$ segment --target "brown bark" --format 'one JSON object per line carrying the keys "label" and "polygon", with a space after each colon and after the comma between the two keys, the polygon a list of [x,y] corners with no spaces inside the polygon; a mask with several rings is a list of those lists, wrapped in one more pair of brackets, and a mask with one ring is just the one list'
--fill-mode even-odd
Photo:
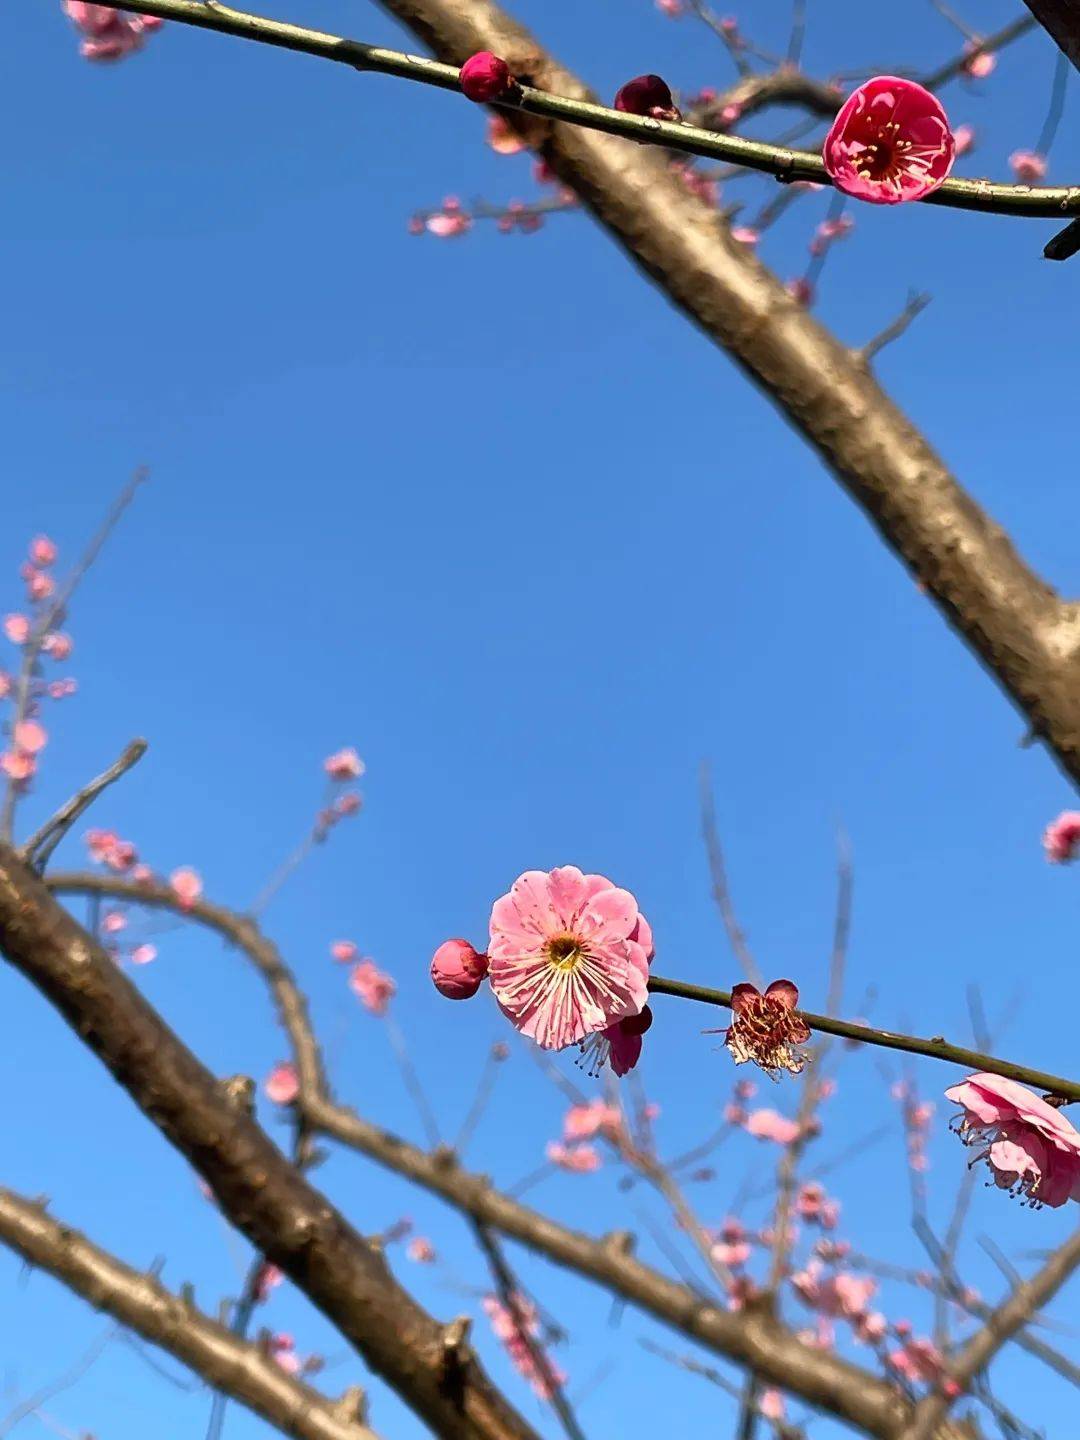
{"label": "brown bark", "polygon": [[[1023,562],[1006,535],[958,484],[931,446],[881,389],[865,363],[787,296],[780,282],[747,249],[732,242],[714,212],[688,193],[660,153],[597,132],[505,112],[637,265],[710,339],[726,350],[811,445],[958,632],[1029,719],[1032,732],[1047,743],[1068,775],[1080,782],[1080,606],[1064,601]],[[501,54],[519,78],[560,95],[590,100],[588,89],[543,49],[535,38],[488,0],[381,0],[382,6],[404,23],[444,61],[457,64],[482,48]]]}
{"label": "brown bark", "polygon": [[447,1440],[536,1440],[536,1433],[494,1387],[467,1346],[451,1345],[447,1330],[421,1309],[395,1280],[382,1257],[289,1162],[242,1107],[231,1104],[223,1087],[167,1026],[93,938],[72,919],[11,847],[0,843],[0,950],[48,999],[152,1121],[210,1185],[225,1215],[266,1256],[282,1269],[432,1429]]}
{"label": "brown bark", "polygon": [[[332,1100],[304,997],[278,950],[251,919],[202,899],[185,909],[169,886],[138,884],[116,876],[57,872],[47,878],[48,887],[61,894],[92,894],[171,910],[214,929],[249,958],[268,984],[279,1018],[290,1039],[301,1086],[300,1112],[311,1129],[337,1140],[441,1198],[470,1219],[491,1228],[609,1290],[719,1354],[748,1367],[761,1378],[883,1440],[899,1433],[912,1411],[896,1387],[830,1352],[808,1348],[765,1309],[732,1313],[706,1301],[685,1286],[634,1257],[620,1233],[599,1239],[569,1228],[501,1193],[487,1177],[464,1170],[450,1150],[424,1151]],[[952,1428],[944,1424],[940,1440],[947,1440]]]}
{"label": "brown bark", "polygon": [[286,1435],[302,1440],[378,1440],[361,1419],[362,1397],[358,1392],[333,1402],[300,1379],[286,1373],[262,1347],[239,1337],[195,1307],[192,1301],[170,1293],[153,1274],[142,1273],[117,1260],[77,1232],[49,1216],[44,1205],[27,1200],[0,1187],[0,1240],[30,1264],[45,1270],[90,1303],[184,1363],[207,1384],[243,1404]]}
{"label": "brown bark", "polygon": [[1053,38],[1075,67],[1080,69],[1080,0],[1026,0],[1028,7],[1043,27]]}

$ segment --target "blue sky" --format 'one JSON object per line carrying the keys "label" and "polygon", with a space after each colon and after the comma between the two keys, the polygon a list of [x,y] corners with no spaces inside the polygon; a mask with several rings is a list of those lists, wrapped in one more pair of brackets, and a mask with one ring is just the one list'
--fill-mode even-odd
{"label": "blue sky", "polygon": [[[51,717],[52,745],[23,825],[37,822],[138,733],[151,739],[149,757],[97,810],[161,870],[196,863],[212,896],[243,907],[309,823],[325,753],[355,743],[367,761],[366,812],[295,877],[267,921],[310,990],[340,1094],[407,1136],[422,1137],[377,1022],[360,1012],[326,946],[348,935],[398,979],[397,1013],[448,1134],[454,1134],[500,1022],[489,1001],[451,1008],[430,990],[426,959],[445,935],[482,937],[490,902],[524,869],[573,862],[633,888],[655,927],[661,972],[722,986],[738,978],[710,900],[698,829],[697,766],[710,759],[739,915],[765,971],[796,978],[809,1006],[824,1002],[838,825],[852,837],[857,888],[848,1002],[886,1023],[967,1038],[966,985],[980,981],[1005,1051],[1051,1070],[1074,1070],[1075,876],[1044,865],[1038,835],[1071,792],[1045,753],[1019,747],[1024,725],[809,452],[733,368],[655,294],[584,217],[560,217],[531,239],[480,230],[459,243],[407,238],[408,214],[447,195],[530,196],[529,163],[485,150],[482,115],[452,96],[172,27],[114,70],[85,65],[57,4],[14,7],[0,64],[6,131],[4,313],[0,352],[3,610],[20,603],[16,571],[29,535],[48,530],[70,561],[135,463],[154,475],[81,595],[71,622],[80,695]],[[1079,272],[1040,259],[1052,225],[919,208],[882,215],[865,207],[821,279],[821,315],[855,345],[889,322],[911,286],[932,291],[933,305],[879,363],[884,382],[1040,570],[1066,593],[1078,593],[1069,315]],[[169,1281],[192,1280],[208,1309],[235,1289],[243,1255],[177,1159],[17,976],[0,973],[0,1079],[9,1093],[2,1183],[53,1197],[55,1211],[134,1264],[164,1256]],[[561,1362],[570,1373],[589,1440],[625,1436],[628,1415],[726,1431],[732,1411],[722,1393],[639,1349],[662,1331],[545,1264],[514,1256],[529,1284],[572,1333]],[[644,0],[521,0],[516,12],[605,96],[632,74],[655,69],[686,89],[730,80],[728,59],[703,28],[665,20]],[[219,1072],[264,1075],[283,1048],[256,983],[215,941],[175,929],[139,982],[188,1042]],[[911,1230],[903,1149],[876,1056],[845,1059],[818,1155],[824,1160],[885,1120],[894,1130],[832,1177],[848,1236],[865,1252],[922,1264]],[[452,1214],[346,1153],[318,1177],[359,1226],[374,1232],[406,1212],[447,1258],[442,1268],[399,1267],[426,1306],[445,1318],[473,1305],[484,1271]],[[49,1412],[102,1440],[199,1434],[207,1396],[172,1387],[119,1342]],[[0,1255],[1,1380],[13,1396],[60,1375],[106,1325],[55,1285]],[[668,1154],[689,1146],[712,1126],[733,1077],[692,1006],[661,1000],[644,1067]],[[938,62],[955,52],[956,34],[926,3],[894,11],[840,1],[810,7],[809,71]],[[990,81],[943,94],[953,121],[975,123],[982,143],[959,173],[1005,175],[1009,151],[1035,143],[1049,92],[1054,52],[1041,35],[1016,45]],[[531,1172],[561,1120],[560,1097],[515,1049],[471,1157],[507,1184]],[[965,1275],[992,1295],[999,1283],[975,1239],[989,1233],[1013,1256],[1063,1238],[1076,1212],[1032,1214],[980,1187],[964,1256]],[[545,1181],[534,1200],[584,1229],[659,1222],[655,1202],[605,1173]],[[331,1390],[363,1379],[363,1369],[296,1294],[279,1291],[264,1319],[330,1359]],[[1056,1379],[1007,1357],[996,1369],[1000,1391],[1055,1436],[1073,1404]],[[720,1221],[748,1176],[767,1182],[775,1155],[745,1138],[693,1197],[707,1223]],[[324,0],[278,13],[375,42],[404,43],[373,6]],[[826,196],[795,205],[762,247],[783,276],[800,272]],[[943,1223],[964,1165],[940,1104],[931,1148],[934,1216]],[[386,1440],[412,1440],[421,1426],[376,1383],[371,1419]],[[479,1324],[485,1359],[529,1415],[553,1431]],[[765,47],[784,44],[788,7],[767,4],[751,31]],[[1053,152],[1051,179],[1080,172],[1080,148],[1066,126]],[[927,1323],[918,1295],[886,1291],[888,1314]],[[990,31],[1016,7],[973,0],[971,21]],[[934,1096],[956,1073],[925,1064],[918,1084]],[[269,1432],[234,1408],[232,1440]],[[791,1085],[764,1101],[794,1109]],[[740,182],[759,203],[767,182]]]}

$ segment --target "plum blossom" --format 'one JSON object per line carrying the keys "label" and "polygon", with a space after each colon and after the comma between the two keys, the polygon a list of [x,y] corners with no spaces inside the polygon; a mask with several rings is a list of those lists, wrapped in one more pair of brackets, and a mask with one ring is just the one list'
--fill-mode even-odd
{"label": "plum blossom", "polygon": [[102,61],[120,59],[141,49],[144,35],[157,29],[164,23],[157,17],[121,13],[109,6],[77,0],[63,0],[64,10],[83,35],[80,52],[85,59]]}
{"label": "plum blossom", "polygon": [[43,534],[33,538],[30,543],[28,553],[30,562],[35,566],[44,569],[54,565],[58,555],[58,549],[54,542],[47,536]]}
{"label": "plum blossom", "polygon": [[1047,158],[1038,152],[1030,150],[1017,150],[1010,155],[1009,163],[1018,181],[1024,184],[1034,184],[1045,178],[1048,166]]}
{"label": "plum blossom", "polygon": [[346,781],[356,779],[363,775],[366,768],[357,751],[351,747],[346,747],[326,757],[322,767],[331,779],[337,781]]}
{"label": "plum blossom", "polygon": [[822,151],[826,169],[838,189],[861,200],[879,204],[894,204],[923,198],[937,189],[951,170],[956,146],[945,111],[936,97],[915,82],[892,76],[877,76],[855,89],[838,113],[826,137]]}
{"label": "plum blossom", "polygon": [[1046,829],[1043,836],[1043,844],[1047,860],[1051,863],[1067,863],[1075,858],[1080,840],[1080,812],[1064,811]]}
{"label": "plum blossom", "polygon": [[124,873],[132,868],[137,858],[135,846],[131,842],[123,840],[114,832],[95,828],[86,833],[85,840],[91,861],[103,865],[117,873]]}
{"label": "plum blossom", "polygon": [[789,980],[782,979],[770,983],[763,995],[753,984],[741,983],[733,986],[731,1004],[734,1022],[726,1031],[725,1043],[737,1066],[752,1060],[775,1080],[782,1069],[798,1075],[805,1066],[809,1056],[797,1047],[810,1039],[810,1029],[795,1013],[799,995],[797,987]]}
{"label": "plum blossom", "polygon": [[518,135],[504,116],[496,114],[489,119],[486,137],[487,144],[496,153],[502,155],[511,155],[520,153],[526,148],[524,140]]}
{"label": "plum blossom", "polygon": [[748,1233],[739,1221],[733,1217],[728,1217],[720,1228],[719,1237],[711,1246],[710,1253],[718,1263],[730,1268],[736,1268],[746,1263],[752,1251]]}
{"label": "plum blossom", "polygon": [[39,602],[49,598],[55,592],[55,582],[52,577],[30,566],[25,576],[28,599],[32,602]]}
{"label": "plum blossom", "polygon": [[662,13],[670,18],[680,18],[685,14],[684,0],[656,0],[656,8]]}
{"label": "plum blossom", "polygon": [[740,244],[750,247],[757,245],[760,239],[760,233],[756,228],[749,226],[734,226],[731,230],[731,238]]}
{"label": "plum blossom", "polygon": [[829,1199],[822,1185],[816,1182],[806,1182],[800,1188],[796,1196],[795,1211],[807,1223],[820,1225],[822,1229],[829,1230],[835,1229],[839,1221],[840,1206],[837,1201]]}
{"label": "plum blossom", "polygon": [[954,132],[954,139],[957,158],[969,152],[974,148],[976,141],[976,132],[974,127],[967,122],[958,126]]}
{"label": "plum blossom", "polygon": [[646,1004],[638,1015],[627,1017],[591,1036],[581,1044],[581,1058],[578,1063],[595,1077],[606,1062],[617,1077],[621,1078],[636,1066],[642,1053],[643,1037],[651,1026],[653,1018],[651,1008]]}
{"label": "plum blossom", "polygon": [[14,613],[6,616],[3,622],[3,627],[5,635],[10,642],[16,645],[21,645],[25,644],[30,634],[30,622],[27,616],[18,613]]}
{"label": "plum blossom", "polygon": [[944,1091],[947,1098],[962,1106],[962,1114],[951,1126],[967,1145],[981,1147],[975,1158],[986,1160],[996,1184],[1036,1208],[1046,1205],[1056,1209],[1071,1199],[1080,1199],[1080,1134],[1058,1110],[1017,1082],[983,1071]]}
{"label": "plum blossom", "polygon": [[390,1001],[396,993],[396,982],[387,974],[379,970],[372,960],[364,959],[356,964],[350,972],[348,983],[350,987],[370,1013],[381,1017],[386,1013]]}
{"label": "plum blossom", "polygon": [[435,1248],[431,1241],[421,1236],[415,1236],[409,1242],[406,1249],[407,1258],[414,1263],[425,1264],[434,1263],[437,1257]]}
{"label": "plum blossom", "polygon": [[15,750],[9,750],[0,755],[0,767],[13,783],[21,784],[31,779],[36,772],[37,765],[34,757],[25,751]]}
{"label": "plum blossom", "polygon": [[263,1261],[255,1273],[252,1286],[252,1292],[256,1303],[265,1303],[268,1299],[271,1292],[281,1284],[284,1279],[284,1273],[275,1265],[267,1261]]}
{"label": "plum blossom", "polygon": [[[526,871],[493,906],[490,923],[489,977],[498,1002],[515,1026],[544,1049],[561,1049],[613,1028],[619,1021],[642,1014],[647,995],[648,963],[653,949],[651,932],[632,895],[601,875],[587,875],[573,865],[546,872]],[[639,1037],[603,1034],[614,1055],[614,1047]]]}
{"label": "plum blossom", "polygon": [[101,921],[101,928],[104,933],[110,935],[122,932],[127,926],[128,922],[127,917],[122,911],[110,910],[103,915]]}
{"label": "plum blossom", "polygon": [[568,1146],[558,1141],[550,1141],[546,1147],[546,1157],[550,1163],[570,1173],[584,1174],[594,1172],[600,1168],[601,1158],[595,1147],[587,1143]]}
{"label": "plum blossom", "polygon": [[158,952],[155,946],[149,943],[142,943],[131,950],[130,957],[131,962],[137,965],[152,963],[157,957]]}
{"label": "plum blossom", "polygon": [[333,959],[340,963],[349,963],[354,960],[358,952],[357,946],[351,941],[338,940],[332,943],[330,947],[330,953]]}
{"label": "plum blossom", "polygon": [[783,1116],[772,1108],[760,1108],[750,1112],[744,1123],[745,1131],[756,1138],[767,1139],[785,1145],[794,1143],[801,1133],[798,1123]]}
{"label": "plum blossom", "polygon": [[43,637],[41,643],[41,650],[55,661],[59,663],[68,659],[73,651],[73,642],[68,635],[56,632],[50,632]]}
{"label": "plum blossom", "polygon": [[[516,1293],[513,1298],[513,1313],[497,1296],[491,1295],[484,1298],[482,1303],[495,1335],[504,1346],[512,1362],[520,1373],[531,1385],[535,1394],[542,1400],[551,1400],[551,1386],[547,1377],[540,1371],[530,1347],[526,1342],[525,1335],[538,1347],[541,1343],[541,1331],[536,1307],[522,1295]],[[552,1381],[560,1387],[567,1378],[549,1359],[547,1367]]]}
{"label": "plum blossom", "polygon": [[191,908],[201,895],[203,886],[201,876],[193,867],[181,867],[171,873],[169,880],[170,886],[179,901],[182,908]]}
{"label": "plum blossom", "polygon": [[300,1090],[299,1079],[295,1066],[290,1062],[280,1062],[272,1069],[264,1083],[264,1089],[267,1096],[273,1103],[280,1105],[290,1105],[297,1099]]}
{"label": "plum blossom", "polygon": [[17,748],[32,755],[37,755],[46,746],[48,738],[47,731],[39,722],[32,720],[25,720],[16,724],[13,733],[13,739]]}
{"label": "plum blossom", "polygon": [[781,1422],[785,1419],[786,1411],[784,1398],[781,1392],[775,1389],[767,1389],[762,1391],[758,1400],[758,1409],[762,1416],[772,1422]]}
{"label": "plum blossom", "polygon": [[922,1383],[939,1387],[948,1397],[954,1397],[960,1393],[960,1387],[945,1373],[945,1360],[939,1349],[928,1339],[912,1337],[900,1348],[888,1354],[888,1363],[896,1372],[912,1383]]}
{"label": "plum blossom", "polygon": [[970,40],[965,43],[964,50],[966,58],[963,63],[963,71],[968,77],[979,79],[988,77],[996,68],[997,58],[995,54],[980,48],[980,42]]}
{"label": "plum blossom", "polygon": [[455,1000],[468,999],[475,995],[487,973],[488,965],[488,956],[479,952],[465,939],[452,939],[444,942],[436,950],[431,963],[431,977],[436,988],[444,997]]}
{"label": "plum blossom", "polygon": [[564,1138],[569,1141],[578,1141],[591,1139],[604,1132],[617,1134],[622,1129],[622,1115],[618,1107],[598,1098],[590,1103],[571,1106],[564,1117],[563,1128]]}

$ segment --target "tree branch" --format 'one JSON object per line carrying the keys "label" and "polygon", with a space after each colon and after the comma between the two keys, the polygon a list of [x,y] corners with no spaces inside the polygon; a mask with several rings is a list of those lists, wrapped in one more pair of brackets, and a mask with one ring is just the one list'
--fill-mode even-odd
{"label": "tree branch", "polygon": [[400,1395],[444,1440],[536,1440],[536,1433],[495,1388],[471,1352],[461,1348],[448,1368],[444,1329],[395,1281],[383,1258],[287,1160],[244,1108],[232,1105],[220,1084],[167,1026],[96,941],[65,912],[38,877],[10,846],[0,844],[0,950],[46,997],[164,1135],[210,1185],[224,1214],[264,1255],[283,1270]]}
{"label": "tree branch", "polygon": [[[606,1288],[711,1350],[755,1371],[763,1381],[781,1387],[815,1407],[885,1440],[898,1434],[912,1409],[895,1387],[834,1354],[803,1346],[785,1326],[762,1309],[751,1308],[737,1315],[713,1305],[694,1291],[634,1257],[625,1232],[597,1239],[564,1226],[496,1189],[488,1177],[463,1170],[451,1150],[424,1151],[332,1100],[303,994],[277,949],[252,920],[201,898],[185,908],[169,886],[138,884],[118,876],[55,872],[45,881],[56,893],[98,895],[166,910],[207,926],[243,952],[267,983],[280,1020],[290,1040],[301,1088],[297,1104],[309,1127],[357,1151],[445,1201],[463,1215],[525,1245],[563,1267]],[[958,1440],[947,1427],[938,1440]]]}
{"label": "tree branch", "polygon": [[1050,35],[1076,68],[1080,70],[1080,3],[1076,0],[1026,0],[1029,9],[1043,27]]}
{"label": "tree branch", "polygon": [[[485,48],[501,55],[527,87],[524,106],[503,113],[669,299],[737,362],[813,447],[942,612],[1028,718],[1031,730],[1049,745],[1067,774],[1080,782],[1080,605],[1065,602],[1022,561],[1003,531],[962,490],[935,452],[850,352],[788,295],[778,279],[717,226],[715,212],[687,191],[664,155],[646,145],[628,146],[611,136],[627,137],[779,171],[786,178],[822,178],[820,157],[802,162],[798,153],[598,108],[586,87],[545,52],[532,35],[489,0],[381,0],[383,7],[406,24],[447,63],[441,65],[262,20],[235,18],[188,0],[125,0],[123,6],[359,65],[379,64],[390,73],[421,74],[443,88],[457,87],[456,65]],[[1000,193],[985,182],[951,181],[928,200],[999,205]],[[1079,189],[1043,193],[1063,219],[1080,209]],[[1027,206],[1042,206],[1025,187],[1005,187]]]}
{"label": "tree branch", "polygon": [[142,1273],[120,1262],[76,1231],[50,1218],[44,1206],[30,1201],[5,1188],[0,1188],[0,1240],[29,1263],[49,1273],[85,1300],[180,1360],[212,1387],[230,1395],[286,1435],[302,1440],[377,1440],[373,1432],[347,1413],[348,1406],[332,1402],[301,1380],[286,1373],[261,1346],[236,1338],[221,1324],[200,1312],[192,1303],[169,1292],[152,1273]]}

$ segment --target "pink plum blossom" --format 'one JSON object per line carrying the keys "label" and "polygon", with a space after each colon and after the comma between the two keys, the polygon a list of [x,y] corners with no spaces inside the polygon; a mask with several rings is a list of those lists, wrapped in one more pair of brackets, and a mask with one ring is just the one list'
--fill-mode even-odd
{"label": "pink plum blossom", "polygon": [[252,1286],[252,1292],[256,1303],[265,1303],[273,1289],[277,1288],[284,1280],[284,1274],[276,1265],[264,1260],[255,1274]]}
{"label": "pink plum blossom", "polygon": [[785,290],[799,305],[808,306],[813,302],[814,292],[811,283],[804,277],[798,277],[785,282]]}
{"label": "pink plum blossom", "polygon": [[946,1374],[944,1357],[930,1339],[909,1338],[900,1349],[890,1352],[888,1359],[889,1365],[911,1383],[922,1383],[939,1387],[947,1396],[954,1397],[960,1393],[959,1387]]}
{"label": "pink plum blossom", "polygon": [[571,1141],[589,1140],[604,1132],[616,1134],[622,1129],[622,1115],[618,1107],[599,1098],[589,1103],[574,1105],[568,1110],[563,1122],[563,1133],[566,1140]]}
{"label": "pink plum blossom", "polygon": [[784,1397],[780,1391],[775,1389],[767,1389],[762,1391],[758,1400],[758,1409],[762,1416],[772,1422],[783,1422],[786,1412]]}
{"label": "pink plum blossom", "polygon": [[979,48],[979,42],[969,40],[964,47],[966,58],[963,64],[963,70],[965,74],[973,78],[980,79],[988,77],[994,70],[997,62],[995,54]]}
{"label": "pink plum blossom", "polygon": [[1019,1083],[983,1071],[944,1091],[947,1098],[962,1107],[962,1115],[953,1127],[967,1145],[981,1147],[976,1158],[986,1160],[996,1184],[1036,1208],[1044,1204],[1056,1209],[1071,1199],[1080,1199],[1080,1134],[1059,1111]]}
{"label": "pink plum blossom", "polygon": [[718,1240],[712,1244],[710,1253],[717,1262],[727,1267],[736,1268],[746,1263],[752,1251],[748,1233],[740,1222],[735,1217],[728,1217],[721,1227]]}
{"label": "pink plum blossom", "polygon": [[601,1160],[599,1153],[592,1144],[584,1143],[569,1147],[558,1141],[550,1141],[546,1147],[546,1156],[549,1162],[568,1172],[581,1174],[593,1172],[600,1168]]}
{"label": "pink plum blossom", "polygon": [[520,153],[526,148],[524,140],[518,135],[504,116],[496,114],[489,119],[486,138],[488,146],[496,153],[502,155],[512,155]]}
{"label": "pink plum blossom", "polygon": [[195,869],[190,867],[182,867],[172,872],[169,881],[170,886],[183,908],[190,908],[201,897],[203,885],[201,877]]}
{"label": "pink plum blossom", "polygon": [[289,1333],[280,1332],[271,1336],[269,1342],[269,1349],[271,1357],[287,1374],[298,1375],[303,1367],[302,1363],[295,1349],[295,1341]]}
{"label": "pink plum blossom", "polygon": [[431,977],[436,988],[444,997],[455,1000],[468,999],[475,995],[487,973],[488,961],[486,954],[478,953],[468,941],[463,939],[452,939],[444,942],[436,950],[431,963]]}
{"label": "pink plum blossom", "polygon": [[396,993],[396,984],[390,976],[381,970],[368,958],[357,963],[350,972],[348,983],[368,1011],[379,1017],[386,1013],[390,1001]]}
{"label": "pink plum blossom", "polygon": [[838,113],[826,137],[822,152],[826,168],[835,185],[843,192],[870,203],[891,204],[921,199],[938,188],[950,172],[956,148],[944,109],[936,97],[915,82],[892,76],[877,76],[855,89]]}
{"label": "pink plum blossom", "polygon": [[273,1103],[280,1105],[288,1105],[293,1103],[299,1095],[299,1079],[295,1066],[290,1062],[280,1062],[272,1069],[264,1083],[264,1089],[267,1096]]}
{"label": "pink plum blossom", "polygon": [[1009,163],[1018,181],[1024,184],[1034,184],[1046,177],[1048,162],[1045,156],[1033,150],[1017,150],[1010,155]]}
{"label": "pink plum blossom", "polygon": [[406,1250],[407,1258],[415,1263],[426,1264],[434,1263],[437,1257],[435,1248],[431,1241],[421,1236],[416,1236],[410,1240]]}
{"label": "pink plum blossom", "polygon": [[121,911],[111,910],[102,915],[101,926],[103,932],[110,935],[120,933],[127,927],[128,921],[126,915]]}
{"label": "pink plum blossom", "polygon": [[30,560],[35,566],[46,568],[55,563],[58,551],[54,542],[47,535],[39,535],[30,542],[29,553]]}
{"label": "pink plum blossom", "polygon": [[793,1143],[800,1135],[800,1127],[796,1122],[783,1116],[772,1108],[760,1108],[749,1113],[743,1126],[747,1132],[756,1138],[771,1140],[784,1145]]}
{"label": "pink plum blossom", "polygon": [[333,959],[340,963],[349,963],[354,960],[358,952],[354,942],[338,940],[332,943],[330,947],[330,953]]}
{"label": "pink plum blossom", "polygon": [[89,60],[117,60],[141,49],[144,35],[160,27],[163,22],[156,17],[123,13],[105,5],[87,3],[83,0],[64,0],[64,10],[82,33],[81,54]]}
{"label": "pink plum blossom", "polygon": [[47,654],[55,661],[59,663],[68,659],[73,651],[73,642],[70,637],[63,633],[52,632],[43,637],[41,645],[43,652]]}
{"label": "pink plum blossom", "polygon": [[[535,1305],[521,1295],[516,1293],[513,1297],[513,1312],[499,1299],[492,1295],[485,1297],[482,1303],[495,1335],[505,1347],[512,1362],[520,1373],[531,1385],[535,1394],[542,1400],[548,1400],[552,1397],[548,1379],[539,1369],[529,1346],[523,1336],[523,1330],[538,1346],[541,1342],[541,1330]],[[559,1386],[565,1382],[566,1377],[549,1359],[548,1368],[552,1380]]]}
{"label": "pink plum blossom", "polygon": [[130,958],[133,964],[141,965],[153,962],[157,957],[157,949],[153,944],[144,943],[137,946],[131,951]]}
{"label": "pink plum blossom", "polygon": [[14,613],[6,616],[3,622],[4,633],[10,642],[17,645],[25,645],[30,633],[30,621],[25,615]]}
{"label": "pink plum blossom", "polygon": [[17,748],[30,754],[35,755],[45,748],[48,740],[47,732],[41,724],[33,720],[24,720],[15,725],[13,735],[14,742]]}
{"label": "pink plum blossom", "polygon": [[546,872],[526,871],[493,906],[490,922],[489,977],[497,1000],[514,1025],[544,1049],[562,1049],[605,1031],[623,1019],[639,1015],[645,1006],[652,934],[632,895],[600,875],[587,875],[573,865]]}
{"label": "pink plum blossom", "polygon": [[357,751],[351,747],[346,747],[328,756],[323,764],[324,771],[335,781],[344,781],[356,779],[364,774],[365,766]]}
{"label": "pink plum blossom", "polygon": [[958,126],[954,132],[954,138],[956,153],[958,157],[970,152],[974,148],[976,141],[976,132],[974,127],[967,122]]}
{"label": "pink plum blossom", "polygon": [[656,8],[662,13],[671,18],[681,18],[685,12],[683,0],[656,0]]}
{"label": "pink plum blossom", "polygon": [[32,602],[39,602],[50,597],[55,592],[55,582],[52,577],[40,571],[31,568],[26,577],[27,595]]}
{"label": "pink plum blossom", "polygon": [[736,226],[731,229],[731,237],[738,243],[750,247],[756,246],[760,239],[760,231],[750,226]]}
{"label": "pink plum blossom", "polygon": [[457,212],[449,214],[444,212],[439,212],[426,219],[427,231],[438,238],[453,238],[466,234],[471,227],[472,223],[470,216]]}
{"label": "pink plum blossom", "polygon": [[1064,811],[1046,829],[1043,836],[1043,844],[1047,860],[1052,863],[1065,863],[1074,859],[1080,842],[1080,812]]}
{"label": "pink plum blossom", "polygon": [[12,782],[19,784],[28,781],[35,774],[37,766],[34,757],[26,752],[18,750],[9,750],[0,755],[0,767]]}

